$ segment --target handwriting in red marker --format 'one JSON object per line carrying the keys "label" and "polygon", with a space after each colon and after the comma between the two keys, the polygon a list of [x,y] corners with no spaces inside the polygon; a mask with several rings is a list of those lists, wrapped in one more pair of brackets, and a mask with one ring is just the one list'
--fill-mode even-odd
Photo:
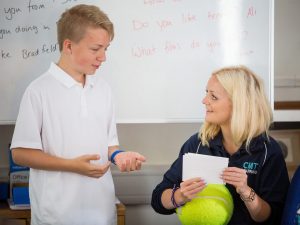
{"label": "handwriting in red marker", "polygon": [[165,44],[165,48],[164,48],[167,53],[170,53],[181,49],[180,45],[177,43],[172,42],[168,41],[166,41]]}
{"label": "handwriting in red marker", "polygon": [[211,42],[207,42],[207,46],[210,51],[210,52],[214,52],[214,50],[219,47],[220,47],[220,43],[216,41],[209,41]]}
{"label": "handwriting in red marker", "polygon": [[133,29],[134,30],[140,30],[146,28],[150,27],[149,26],[149,23],[146,21],[134,20],[132,21]]}
{"label": "handwriting in red marker", "polygon": [[194,22],[197,20],[196,15],[193,15],[189,13],[185,14],[182,14],[182,19],[183,23]]}
{"label": "handwriting in red marker", "polygon": [[252,5],[248,10],[247,14],[247,18],[250,17],[252,17],[256,15],[256,10]]}
{"label": "handwriting in red marker", "polygon": [[190,46],[192,49],[195,49],[200,47],[200,42],[196,40],[193,40]]}
{"label": "handwriting in red marker", "polygon": [[147,5],[151,5],[152,6],[158,4],[164,3],[166,1],[164,0],[144,0],[144,4]]}
{"label": "handwriting in red marker", "polygon": [[173,25],[172,21],[168,20],[160,20],[162,21],[157,21],[157,25],[160,27],[160,31],[161,31]]}
{"label": "handwriting in red marker", "polygon": [[208,19],[211,20],[217,20],[221,18],[222,16],[222,14],[218,12],[208,12]]}
{"label": "handwriting in red marker", "polygon": [[152,46],[153,47],[133,47],[132,50],[132,56],[139,58],[143,57],[148,56],[154,55],[156,51],[156,48]]}

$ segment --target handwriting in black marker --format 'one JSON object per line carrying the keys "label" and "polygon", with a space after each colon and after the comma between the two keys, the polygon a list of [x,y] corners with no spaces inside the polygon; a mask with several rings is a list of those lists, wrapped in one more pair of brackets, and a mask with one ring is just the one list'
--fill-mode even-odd
{"label": "handwriting in black marker", "polygon": [[1,49],[1,59],[7,59],[11,57],[10,52],[5,52],[5,51]]}
{"label": "handwriting in black marker", "polygon": [[37,11],[38,10],[46,8],[45,7],[45,5],[43,4],[33,4],[31,0],[29,0],[28,4],[27,8],[28,7],[29,12],[31,12],[31,10]]}
{"label": "handwriting in black marker", "polygon": [[8,20],[12,20],[14,15],[15,15],[22,12],[23,11],[19,8],[9,7],[11,8],[4,8],[5,18]]}
{"label": "handwriting in black marker", "polygon": [[10,35],[11,33],[12,32],[8,29],[1,29],[0,27],[0,39],[3,39],[5,35]]}

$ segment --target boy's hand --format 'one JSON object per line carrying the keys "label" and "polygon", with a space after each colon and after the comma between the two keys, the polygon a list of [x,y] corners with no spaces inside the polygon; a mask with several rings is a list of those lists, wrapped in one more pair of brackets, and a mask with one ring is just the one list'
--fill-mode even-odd
{"label": "boy's hand", "polygon": [[97,178],[101,177],[106,173],[110,166],[111,162],[109,161],[104,164],[97,164],[90,162],[92,161],[101,159],[100,158],[100,156],[96,154],[92,154],[94,155],[85,155],[78,157],[73,160],[73,165],[74,171],[72,171],[88,177]]}
{"label": "boy's hand", "polygon": [[127,172],[131,171],[140,170],[141,168],[142,163],[146,161],[146,158],[142,155],[136,152],[132,152],[128,151],[129,152],[122,152],[116,155],[114,159],[116,164],[121,172],[123,172],[127,171]]}

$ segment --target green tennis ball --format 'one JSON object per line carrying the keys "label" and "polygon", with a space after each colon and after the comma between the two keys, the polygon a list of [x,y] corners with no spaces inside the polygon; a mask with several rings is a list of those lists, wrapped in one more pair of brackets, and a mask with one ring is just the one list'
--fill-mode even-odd
{"label": "green tennis ball", "polygon": [[184,205],[176,209],[176,212],[179,218],[180,222],[184,225],[224,225],[228,223],[231,218],[233,211],[233,202],[232,197],[229,191],[225,185],[219,184],[210,184],[197,194],[197,197],[188,202]]}

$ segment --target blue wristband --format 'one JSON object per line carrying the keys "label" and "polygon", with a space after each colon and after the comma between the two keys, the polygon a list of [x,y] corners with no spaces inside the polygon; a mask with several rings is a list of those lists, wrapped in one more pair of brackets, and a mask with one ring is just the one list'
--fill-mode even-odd
{"label": "blue wristband", "polygon": [[116,155],[122,152],[125,152],[122,150],[117,150],[113,152],[111,156],[110,161],[114,164],[116,164],[114,159]]}

